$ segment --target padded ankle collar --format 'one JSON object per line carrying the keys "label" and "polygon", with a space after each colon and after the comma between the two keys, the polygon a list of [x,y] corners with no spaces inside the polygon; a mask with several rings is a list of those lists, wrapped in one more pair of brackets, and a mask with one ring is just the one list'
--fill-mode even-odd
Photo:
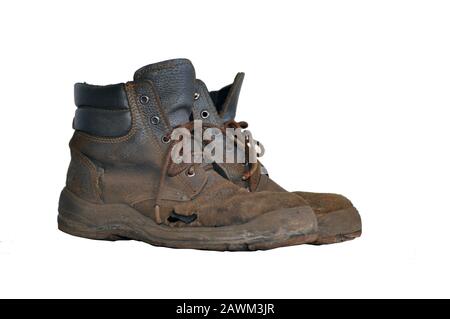
{"label": "padded ankle collar", "polygon": [[107,137],[118,137],[127,134],[131,127],[131,115],[124,83],[104,86],[91,85],[84,83],[77,83],[74,88],[75,98],[75,103],[77,107],[73,123],[73,129],[84,132],[94,136]]}
{"label": "padded ankle collar", "polygon": [[129,106],[124,84],[123,83],[103,86],[93,85],[82,83],[76,83],[74,89],[75,101],[76,107],[90,107],[106,109],[125,110],[129,108]]}

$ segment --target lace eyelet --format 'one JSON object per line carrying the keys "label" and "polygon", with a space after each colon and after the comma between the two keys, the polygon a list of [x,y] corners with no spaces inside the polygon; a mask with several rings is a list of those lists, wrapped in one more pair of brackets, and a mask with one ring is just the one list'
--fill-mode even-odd
{"label": "lace eyelet", "polygon": [[209,113],[207,110],[203,110],[201,113],[201,117],[204,119],[208,118],[210,114]]}
{"label": "lace eyelet", "polygon": [[198,100],[200,96],[201,95],[197,92],[195,92],[194,95],[194,100]]}
{"label": "lace eyelet", "polygon": [[141,95],[139,98],[140,103],[144,105],[148,103],[149,101],[149,97],[146,95]]}
{"label": "lace eyelet", "polygon": [[186,171],[186,175],[189,177],[191,177],[195,176],[195,172],[193,168],[191,168]]}
{"label": "lace eyelet", "polygon": [[171,140],[170,137],[166,136],[163,136],[161,139],[164,144],[168,144],[170,141]]}
{"label": "lace eyelet", "polygon": [[155,125],[159,124],[160,120],[161,119],[157,116],[153,116],[150,121],[151,121],[151,123]]}

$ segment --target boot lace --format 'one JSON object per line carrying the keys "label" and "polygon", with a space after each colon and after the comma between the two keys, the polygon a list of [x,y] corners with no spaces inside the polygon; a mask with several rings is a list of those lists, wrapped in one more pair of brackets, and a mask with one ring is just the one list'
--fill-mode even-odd
{"label": "boot lace", "polygon": [[[249,145],[247,136],[245,142],[244,140],[244,145],[241,146],[244,147],[244,148],[246,156],[246,163],[245,163],[248,168],[248,170],[242,175],[241,179],[244,181],[249,181],[253,175],[257,172],[260,165],[259,161],[256,161],[256,163],[249,163],[247,154],[249,154]],[[242,129],[241,130],[248,128],[249,124],[245,121],[240,121],[230,120],[226,122],[225,121],[224,126],[226,128]]]}
{"label": "boot lace", "polygon": [[[162,137],[164,141],[165,140],[169,141],[168,146],[166,153],[163,157],[163,166],[161,172],[156,194],[155,199],[154,209],[155,215],[155,219],[158,224],[162,223],[160,210],[161,204],[161,198],[162,190],[165,186],[166,176],[174,177],[182,172],[187,170],[189,176],[193,176],[194,171],[196,166],[200,166],[201,165],[207,170],[212,168],[212,165],[206,165],[203,163],[174,163],[171,154],[173,149],[178,141],[170,138],[172,133],[175,129],[186,128],[191,134],[194,129],[194,122],[192,121],[185,124],[177,126],[171,131],[166,134]],[[203,123],[203,128],[209,127],[213,127],[221,129],[223,131],[221,128],[214,125]]]}
{"label": "boot lace", "polygon": [[[164,139],[169,141],[166,153],[163,157],[163,166],[158,184],[154,207],[155,219],[158,224],[162,224],[160,208],[161,210],[161,196],[162,190],[165,186],[166,176],[175,176],[186,170],[189,172],[194,172],[196,166],[203,165],[206,170],[211,169],[213,165],[204,165],[204,163],[177,163],[177,170],[173,169],[175,162],[174,164],[171,154],[173,149],[178,141],[170,139],[173,130],[180,128],[188,129],[191,134],[194,129],[194,122],[192,121],[176,127],[170,132],[163,136]],[[203,129],[211,127],[219,129],[224,134],[226,134],[226,128],[244,129],[248,127],[248,123],[243,121],[239,122],[232,120],[225,123],[223,127],[207,123],[202,123],[202,127]],[[259,165],[259,160],[255,163],[248,163],[248,156],[246,155],[246,165],[249,169],[242,175],[241,180],[250,182],[251,177],[258,171]],[[237,147],[242,147],[247,155],[248,154],[249,148],[247,137],[243,144],[236,141]]]}

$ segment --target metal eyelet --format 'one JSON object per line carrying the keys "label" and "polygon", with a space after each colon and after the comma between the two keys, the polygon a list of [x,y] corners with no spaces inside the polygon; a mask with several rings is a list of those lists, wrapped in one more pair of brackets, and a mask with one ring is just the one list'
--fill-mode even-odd
{"label": "metal eyelet", "polygon": [[194,95],[194,100],[198,100],[200,96],[201,95],[197,92],[195,92]]}
{"label": "metal eyelet", "polygon": [[186,175],[189,177],[191,177],[195,176],[195,172],[193,168],[192,167],[186,171]]}
{"label": "metal eyelet", "polygon": [[170,137],[166,136],[164,136],[161,138],[162,142],[166,144],[170,142],[171,138],[170,140]]}
{"label": "metal eyelet", "polygon": [[201,117],[204,119],[208,118],[210,114],[209,113],[207,110],[203,110],[201,113]]}
{"label": "metal eyelet", "polygon": [[152,116],[150,122],[151,120],[151,123],[155,125],[159,124],[160,120],[161,119],[157,116]]}
{"label": "metal eyelet", "polygon": [[141,95],[139,98],[140,103],[145,105],[146,104],[149,102],[149,97],[146,95]]}

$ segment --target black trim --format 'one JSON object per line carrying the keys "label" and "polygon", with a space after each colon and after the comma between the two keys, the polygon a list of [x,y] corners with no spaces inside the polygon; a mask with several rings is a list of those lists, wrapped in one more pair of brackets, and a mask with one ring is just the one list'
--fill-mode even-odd
{"label": "black trim", "polygon": [[[307,318],[314,316],[336,318],[365,317],[367,313],[376,318],[385,318],[393,315],[397,312],[402,317],[409,315],[421,318],[434,317],[433,313],[440,317],[448,307],[448,300],[313,300],[279,299],[197,299],[191,300],[185,299],[163,300],[136,300],[129,299],[125,300],[0,300],[0,305],[4,313],[7,313],[7,305],[15,315],[22,315],[36,317],[40,315],[46,316],[59,315],[70,312],[71,316],[78,317],[86,317],[87,312],[92,317],[106,317],[128,318],[135,316],[153,318],[184,318],[189,319],[208,318],[244,318],[248,319],[257,318]],[[192,273],[185,269],[180,269],[180,273],[164,274],[168,276],[178,276],[183,280],[188,280]],[[209,307],[208,314],[198,312],[200,306]],[[256,311],[267,311],[266,315],[252,312],[256,303]],[[189,308],[197,306],[197,313],[189,313]],[[246,313],[235,313],[236,309],[245,309]],[[237,289],[243,289],[243,286],[237,285]],[[273,304],[273,313],[269,310]],[[195,281],[189,284],[195,285]],[[127,291],[121,294],[126,295]]]}
{"label": "black trim", "polygon": [[123,83],[103,86],[92,85],[84,83],[77,83],[74,88],[75,98],[75,103],[77,108],[73,124],[74,129],[91,135],[103,137],[117,137],[125,135],[130,130],[132,123],[126,91]]}
{"label": "black trim", "polygon": [[115,111],[109,110],[83,107],[77,109],[73,123],[73,128],[75,129],[92,135],[104,137],[115,137],[122,136],[128,133],[131,127],[132,120],[131,119],[131,114],[129,110],[119,110]]}
{"label": "black trim", "polygon": [[122,83],[102,86],[86,84],[87,83],[76,83],[74,87],[75,105],[78,107],[88,107],[109,109],[120,110],[129,109],[129,106],[124,84]]}

